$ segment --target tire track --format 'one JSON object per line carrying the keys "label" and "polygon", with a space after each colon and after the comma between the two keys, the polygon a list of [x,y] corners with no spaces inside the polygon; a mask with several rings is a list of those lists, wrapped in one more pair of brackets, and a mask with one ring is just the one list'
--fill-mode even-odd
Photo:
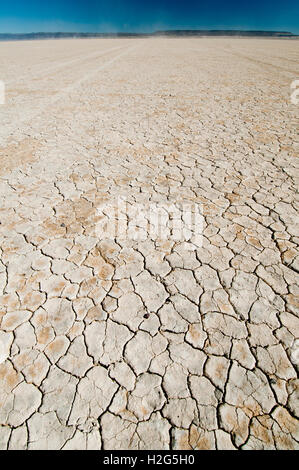
{"label": "tire track", "polygon": [[[51,107],[57,103],[63,98],[78,88],[84,83],[96,76],[98,72],[107,68],[122,57],[140,46],[136,45],[136,46],[126,48],[125,50],[114,57],[98,66],[74,82],[64,87],[64,88],[57,92],[49,98],[48,97],[41,101],[37,107],[29,112],[28,109],[25,116],[18,119],[15,113],[15,110],[13,109],[7,119],[13,118],[13,122],[6,122],[2,119],[2,126],[0,130],[0,144],[1,146],[5,145],[5,139],[10,135],[14,134],[15,131],[35,119],[44,112],[47,108]],[[21,109],[19,113],[23,112]]]}
{"label": "tire track", "polygon": [[[94,52],[89,54],[85,54],[68,61],[63,61],[58,64],[54,64],[47,68],[42,70],[41,73],[34,73],[34,80],[38,79],[42,79],[50,73],[55,73],[59,70],[69,68],[69,66],[75,64],[80,63],[80,61],[84,62],[94,58],[96,59],[105,55],[114,50],[118,50],[123,48],[125,46],[117,46],[119,47],[114,47],[106,50],[102,50],[100,54],[98,50]],[[12,85],[21,83],[31,78],[32,76],[32,71],[23,77],[13,80],[6,81],[6,85],[8,90]],[[36,64],[37,68],[41,64]]]}

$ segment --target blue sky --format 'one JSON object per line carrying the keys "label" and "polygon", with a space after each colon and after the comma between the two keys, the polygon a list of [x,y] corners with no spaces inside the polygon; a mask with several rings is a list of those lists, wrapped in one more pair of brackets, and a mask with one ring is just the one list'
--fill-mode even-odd
{"label": "blue sky", "polygon": [[299,0],[169,0],[53,0],[49,1],[35,0],[0,0],[0,32],[75,31],[83,32],[134,31],[150,31],[158,29],[245,29],[286,30],[299,34]]}

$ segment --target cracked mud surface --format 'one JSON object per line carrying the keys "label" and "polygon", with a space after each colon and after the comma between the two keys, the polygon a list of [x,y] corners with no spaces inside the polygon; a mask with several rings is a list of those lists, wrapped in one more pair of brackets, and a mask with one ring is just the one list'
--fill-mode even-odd
{"label": "cracked mud surface", "polygon": [[[299,42],[295,41],[242,39],[189,39],[87,40],[0,43],[1,79],[6,82],[7,104],[0,107],[0,194],[0,323],[1,360],[0,367],[0,448],[15,449],[299,449],[297,352],[293,343],[299,335],[298,304],[298,168],[296,136],[297,107],[290,103],[290,82],[298,77]],[[202,204],[204,220],[203,246],[190,253],[177,241],[100,239],[97,235],[98,207],[111,203],[121,195],[131,204],[162,203],[181,201]]]}

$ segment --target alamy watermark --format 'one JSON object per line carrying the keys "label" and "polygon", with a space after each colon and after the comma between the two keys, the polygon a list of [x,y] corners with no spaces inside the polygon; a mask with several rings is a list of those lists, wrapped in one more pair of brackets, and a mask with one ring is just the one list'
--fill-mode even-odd
{"label": "alamy watermark", "polygon": [[6,104],[5,103],[5,84],[1,79],[0,81],[0,105]]}
{"label": "alamy watermark", "polygon": [[142,241],[146,240],[184,242],[186,249],[193,250],[202,246],[202,235],[204,219],[202,215],[202,208],[200,204],[188,202],[180,203],[131,203],[123,197],[118,197],[114,204],[109,204],[98,207],[98,214],[99,220],[96,226],[96,235],[101,239],[110,239],[121,240],[130,239],[136,241]]}
{"label": "alamy watermark", "polygon": [[299,339],[295,339],[291,347],[291,358],[293,363],[299,366]]}
{"label": "alamy watermark", "polygon": [[299,103],[299,80],[294,80],[291,84],[290,86],[291,90],[295,90],[291,93],[291,103],[295,105],[298,105]]}

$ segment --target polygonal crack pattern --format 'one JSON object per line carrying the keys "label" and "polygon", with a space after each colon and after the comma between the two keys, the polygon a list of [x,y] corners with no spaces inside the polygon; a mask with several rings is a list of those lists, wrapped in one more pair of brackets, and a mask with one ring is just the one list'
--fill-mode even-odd
{"label": "polygonal crack pattern", "polygon": [[[44,43],[32,57],[29,43],[20,51],[18,44],[0,45],[6,67],[8,104],[0,108],[2,127],[0,132],[2,157],[0,228],[0,449],[298,449],[298,341],[299,331],[298,308],[298,166],[295,157],[295,107],[289,100],[289,84],[294,78],[294,64],[299,52],[296,40],[183,39],[111,40],[77,40],[77,51],[69,40]],[[201,204],[203,219],[203,245],[190,252],[180,240],[156,239],[148,233],[144,239],[100,237],[97,231],[100,207],[114,204],[121,195],[131,206],[185,202]],[[42,69],[39,65],[46,55],[48,62]],[[17,77],[22,75],[9,87],[10,77]],[[31,66],[24,69],[24,55]]]}

